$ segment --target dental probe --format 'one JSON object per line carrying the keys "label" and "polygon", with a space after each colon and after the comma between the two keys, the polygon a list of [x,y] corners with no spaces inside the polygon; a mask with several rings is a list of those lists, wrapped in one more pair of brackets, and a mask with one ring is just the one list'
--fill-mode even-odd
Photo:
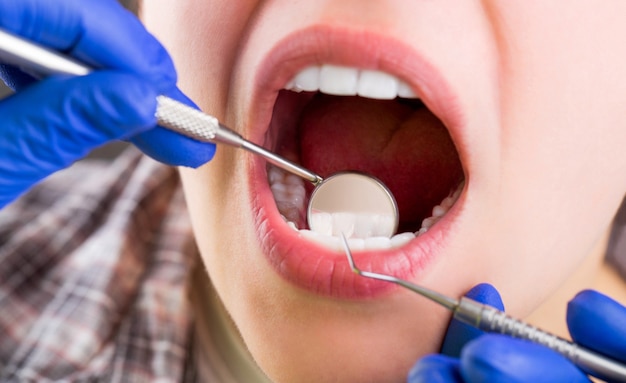
{"label": "dental probe", "polygon": [[364,277],[389,282],[402,286],[437,303],[453,312],[453,318],[486,332],[499,333],[526,340],[545,346],[563,355],[583,371],[598,378],[614,382],[626,382],[626,365],[587,349],[579,345],[549,333],[509,316],[503,312],[474,300],[464,297],[459,300],[454,299],[429,289],[389,275],[359,270],[355,263],[345,235],[341,234],[343,245],[351,269],[357,274]]}
{"label": "dental probe", "polygon": [[[157,107],[156,116],[159,125],[202,142],[221,143],[246,150],[261,156],[272,164],[286,171],[312,182],[316,186],[323,181],[322,177],[245,139],[237,133],[221,124],[216,118],[168,97],[161,95],[157,97]],[[18,67],[37,77],[43,77],[53,75],[63,75],[82,76],[90,73],[92,69],[84,64],[71,58],[0,29],[0,62]]]}

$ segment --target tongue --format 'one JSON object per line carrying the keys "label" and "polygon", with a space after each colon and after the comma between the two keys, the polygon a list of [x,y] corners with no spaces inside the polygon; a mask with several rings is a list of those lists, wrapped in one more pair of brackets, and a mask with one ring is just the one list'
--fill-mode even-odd
{"label": "tongue", "polygon": [[302,165],[325,177],[340,171],[355,170],[376,176],[390,189],[397,201],[400,212],[400,229],[416,231],[424,218],[429,217],[433,207],[442,201],[462,179],[463,173],[457,152],[445,127],[427,108],[411,106],[397,101],[383,101],[354,97],[338,97],[319,94],[308,104],[301,116],[300,147]]}

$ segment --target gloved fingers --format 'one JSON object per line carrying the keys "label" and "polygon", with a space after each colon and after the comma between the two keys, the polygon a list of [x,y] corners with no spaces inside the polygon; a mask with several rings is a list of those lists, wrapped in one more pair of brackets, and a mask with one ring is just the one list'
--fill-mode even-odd
{"label": "gloved fingers", "polygon": [[626,361],[626,307],[614,300],[594,290],[586,290],[579,293],[568,303],[567,316],[567,322],[570,333],[575,342],[588,348],[622,361]]}
{"label": "gloved fingers", "polygon": [[543,346],[531,342],[502,335],[486,334],[470,342],[463,350],[461,355],[460,372],[466,382],[477,383],[485,382],[494,383],[532,383],[590,383],[588,377],[562,355]]}
{"label": "gloved fingers", "polygon": [[[198,141],[162,127],[155,127],[157,128],[140,133],[129,140],[145,153],[157,160],[164,163],[175,166],[183,166],[195,168],[207,162],[213,158],[215,151],[215,144]],[[171,92],[167,96],[182,102],[187,105],[197,108],[193,102],[184,95],[181,91],[176,88]]]}
{"label": "gloved fingers", "polygon": [[458,359],[438,354],[434,354],[432,355],[428,355],[417,362],[408,375],[407,383],[463,383],[464,381],[460,373],[460,363]]}
{"label": "gloved fingers", "polygon": [[[477,329],[471,326],[453,319],[450,323],[444,339],[441,351],[442,354],[455,357],[459,356],[463,347],[470,341],[483,334],[483,331]],[[477,285],[470,290],[465,296],[472,299],[496,308],[500,310],[504,310],[504,306],[501,298],[497,290],[490,284],[483,283]]]}
{"label": "gloved fingers", "polygon": [[35,183],[50,174],[73,163],[93,149],[111,140],[125,138],[153,127],[156,123],[155,117],[157,90],[148,82],[133,75],[106,71],[99,71],[84,77],[64,78],[50,78],[33,85],[0,101],[0,115],[2,119],[0,130],[0,206],[4,206]]}
{"label": "gloved fingers", "polygon": [[[137,74],[150,80],[162,94],[168,91],[176,84],[176,76],[173,63],[163,46],[150,34],[133,14],[126,10],[115,0],[100,0],[91,2],[87,5],[84,0],[3,0],[0,4],[0,28],[70,55],[92,67],[117,69]],[[20,86],[21,82],[14,82],[14,86]],[[5,78],[5,82],[12,82]]]}

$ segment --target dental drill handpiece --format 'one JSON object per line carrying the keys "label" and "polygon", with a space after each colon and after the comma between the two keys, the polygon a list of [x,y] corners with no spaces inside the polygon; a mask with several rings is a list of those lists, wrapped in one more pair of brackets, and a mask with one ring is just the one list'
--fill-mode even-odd
{"label": "dental drill handpiece", "polygon": [[503,334],[522,339],[528,340],[547,347],[559,353],[567,358],[584,372],[595,377],[612,382],[626,382],[626,365],[574,343],[549,333],[509,316],[503,312],[492,307],[465,297],[457,300],[426,288],[398,278],[388,275],[360,270],[355,263],[346,238],[342,233],[343,246],[351,269],[358,275],[369,278],[397,284],[429,299],[439,304],[453,312],[453,318],[486,332]]}
{"label": "dental drill handpiece", "polygon": [[[157,97],[157,107],[156,116],[159,125],[200,141],[225,144],[257,154],[266,159],[270,163],[311,182],[316,186],[322,182],[322,178],[318,175],[243,138],[242,136],[221,124],[216,118],[168,97],[162,95]],[[53,75],[68,75],[79,76],[89,74],[93,69],[78,61],[0,29],[0,62],[18,67],[36,77],[43,77]]]}

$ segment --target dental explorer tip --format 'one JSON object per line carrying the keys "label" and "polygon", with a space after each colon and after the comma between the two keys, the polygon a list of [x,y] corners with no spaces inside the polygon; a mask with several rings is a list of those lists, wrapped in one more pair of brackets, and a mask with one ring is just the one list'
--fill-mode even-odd
{"label": "dental explorer tip", "polygon": [[389,275],[360,270],[356,265],[344,233],[341,233],[342,242],[345,251],[346,257],[353,272],[363,277],[393,283],[408,289],[452,311],[455,311],[459,305],[459,301],[437,292],[402,279]]}
{"label": "dental explorer tip", "polygon": [[343,245],[345,253],[352,271],[357,274],[361,274],[361,272],[357,267],[355,263],[350,249],[346,238],[344,233],[342,231],[341,236]]}

